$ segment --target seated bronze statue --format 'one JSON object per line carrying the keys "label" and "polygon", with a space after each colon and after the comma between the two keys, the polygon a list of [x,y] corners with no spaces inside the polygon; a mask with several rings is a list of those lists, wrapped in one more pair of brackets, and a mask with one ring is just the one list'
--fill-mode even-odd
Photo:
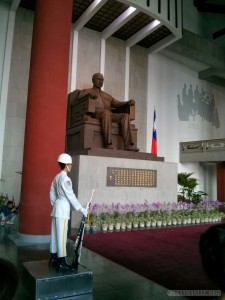
{"label": "seated bronze statue", "polygon": [[[74,104],[76,100],[83,99],[87,96],[89,99],[88,108],[85,113],[95,119],[97,119],[101,122],[103,141],[103,147],[107,149],[115,149],[112,139],[112,124],[116,122],[119,126],[119,133],[123,140],[123,149],[129,151],[140,151],[136,146],[136,140],[133,142],[134,136],[132,132],[130,121],[130,116],[129,112],[131,107],[135,106],[135,100],[132,99],[128,101],[123,102],[117,100],[107,93],[101,90],[103,85],[104,79],[103,75],[99,73],[95,73],[92,77],[93,87],[89,89],[77,90],[71,93],[70,96],[73,95],[72,100],[68,105]],[[69,110],[68,116],[69,120],[74,117],[70,114],[75,114],[74,118],[79,121],[80,117],[76,116],[76,111]],[[70,128],[70,125],[67,119],[67,129]],[[71,133],[67,130],[67,136]],[[86,106],[82,103],[82,107]]]}

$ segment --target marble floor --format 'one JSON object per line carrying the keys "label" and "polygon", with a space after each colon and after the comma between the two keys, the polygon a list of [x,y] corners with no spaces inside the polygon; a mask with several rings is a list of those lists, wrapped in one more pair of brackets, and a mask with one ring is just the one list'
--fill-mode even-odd
{"label": "marble floor", "polygon": [[[147,279],[101,256],[83,247],[82,250],[80,263],[89,269],[93,274],[93,292],[91,296],[92,300],[147,300],[151,299],[156,300],[175,299],[177,300],[188,299],[183,297],[168,296],[168,290],[162,286]],[[32,298],[28,291],[26,284],[23,279],[23,263],[26,262],[40,261],[49,259],[49,244],[19,244],[14,241],[17,234],[17,230],[16,225],[6,225],[4,226],[0,226],[0,257],[11,261],[17,268],[20,278],[20,282],[15,296],[12,300],[32,300]],[[68,239],[68,257],[73,258],[73,242]],[[77,297],[71,297],[63,299],[77,299]]]}

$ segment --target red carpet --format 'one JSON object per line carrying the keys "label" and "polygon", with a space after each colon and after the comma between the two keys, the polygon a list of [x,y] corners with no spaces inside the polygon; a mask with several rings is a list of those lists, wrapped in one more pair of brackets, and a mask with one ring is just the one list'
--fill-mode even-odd
{"label": "red carpet", "polygon": [[204,290],[217,289],[205,275],[201,265],[201,261],[199,253],[199,246],[198,246],[200,234],[206,230],[210,225],[195,225],[197,226],[173,227],[169,228],[153,229],[119,232],[85,234],[83,245],[87,248],[141,275],[170,289],[195,290]]}

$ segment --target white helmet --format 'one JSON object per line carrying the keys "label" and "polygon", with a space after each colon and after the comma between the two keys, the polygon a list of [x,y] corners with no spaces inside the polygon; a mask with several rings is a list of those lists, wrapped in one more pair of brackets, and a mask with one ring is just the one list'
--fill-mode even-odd
{"label": "white helmet", "polygon": [[65,153],[61,154],[60,154],[57,161],[65,164],[72,164],[72,157],[69,155]]}

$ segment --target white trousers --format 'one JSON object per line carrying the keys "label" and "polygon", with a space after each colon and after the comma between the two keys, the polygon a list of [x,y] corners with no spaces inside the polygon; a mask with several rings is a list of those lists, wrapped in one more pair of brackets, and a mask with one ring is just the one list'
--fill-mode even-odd
{"label": "white trousers", "polygon": [[66,248],[67,239],[68,225],[68,221],[67,219],[59,218],[52,217],[51,239],[50,246],[50,252],[53,253],[57,253],[58,257],[66,257],[67,253]]}
{"label": "white trousers", "polygon": [[14,222],[17,215],[13,213],[9,214],[11,215],[5,216],[4,213],[1,213],[0,215],[0,219],[1,223],[4,223],[8,221],[15,223]]}

